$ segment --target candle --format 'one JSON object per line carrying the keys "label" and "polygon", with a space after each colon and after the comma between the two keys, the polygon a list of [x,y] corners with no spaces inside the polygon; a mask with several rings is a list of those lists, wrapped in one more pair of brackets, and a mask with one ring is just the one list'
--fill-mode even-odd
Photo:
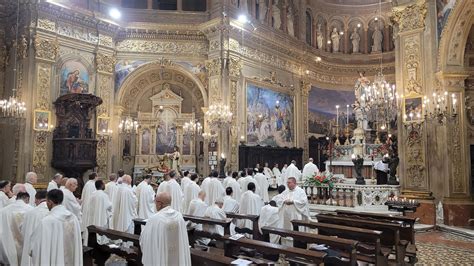
{"label": "candle", "polygon": [[338,105],[336,105],[336,127],[338,127],[339,114],[339,110],[338,112],[340,106]]}
{"label": "candle", "polygon": [[346,105],[347,112],[346,117],[347,115],[346,123],[348,126],[349,122],[349,105]]}
{"label": "candle", "polygon": [[353,154],[351,156],[352,159],[355,159],[357,157],[355,156],[357,155]]}

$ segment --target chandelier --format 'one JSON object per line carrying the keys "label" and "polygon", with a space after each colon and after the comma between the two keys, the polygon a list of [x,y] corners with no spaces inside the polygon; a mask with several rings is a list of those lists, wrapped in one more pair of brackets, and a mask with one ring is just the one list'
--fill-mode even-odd
{"label": "chandelier", "polygon": [[377,124],[377,130],[379,129],[383,131],[387,129],[388,131],[390,128],[390,123],[396,120],[397,115],[398,111],[398,97],[395,86],[386,81],[384,76],[380,71],[375,77],[374,81],[372,84],[365,88],[365,98],[366,104],[368,108],[368,120]]}
{"label": "chandelier", "polygon": [[133,119],[129,116],[128,115],[125,119],[120,122],[119,127],[119,132],[122,134],[136,134],[139,126],[138,121],[137,121]]}
{"label": "chandelier", "polygon": [[[424,115],[425,119],[436,120],[440,123],[443,123],[444,120],[450,117],[457,117],[457,99],[454,93],[449,97],[449,92],[445,91],[442,93],[433,93],[432,97],[424,96],[423,99],[423,103]],[[411,112],[408,116],[414,116]],[[405,114],[405,119],[407,118],[407,114]]]}
{"label": "chandelier", "polygon": [[217,134],[215,133],[204,132],[203,134],[202,132],[202,136],[206,141],[215,142],[217,139]]}
{"label": "chandelier", "polygon": [[232,112],[230,112],[230,106],[226,105],[219,103],[220,104],[215,104],[211,105],[207,111],[206,110],[205,116],[210,126],[214,128],[219,128],[225,126],[226,126],[231,123],[232,117]]}
{"label": "chandelier", "polygon": [[17,74],[17,59],[18,55],[17,51],[18,47],[18,31],[19,19],[20,1],[18,1],[17,8],[16,32],[15,41],[14,61],[12,95],[7,99],[0,100],[0,108],[2,112],[3,117],[8,118],[22,118],[26,111],[26,104],[17,97],[16,93],[17,89],[16,90]]}
{"label": "chandelier", "polygon": [[192,137],[195,135],[200,135],[202,131],[202,126],[200,122],[191,120],[190,121],[185,123],[183,127],[184,133],[186,135]]}

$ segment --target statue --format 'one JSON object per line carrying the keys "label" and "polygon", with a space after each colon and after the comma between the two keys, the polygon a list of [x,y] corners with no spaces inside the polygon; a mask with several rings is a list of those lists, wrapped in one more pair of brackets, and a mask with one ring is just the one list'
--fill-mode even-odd
{"label": "statue", "polygon": [[340,36],[337,30],[337,28],[334,28],[331,34],[331,38],[333,51],[334,53],[339,52],[339,46]]}
{"label": "statue", "polygon": [[359,53],[359,47],[360,39],[361,39],[359,34],[358,33],[357,29],[359,28],[355,27],[353,32],[350,37],[351,41],[352,41],[353,53]]}
{"label": "statue", "polygon": [[396,178],[397,168],[399,164],[398,149],[398,142],[396,137],[392,135],[387,141],[390,146],[390,152],[389,150],[390,160],[388,165],[389,167],[389,177],[388,184],[391,185],[399,185],[399,183]]}
{"label": "statue", "polygon": [[170,154],[165,154],[171,161],[171,169],[177,171],[179,171],[179,162],[180,156],[179,149],[176,145],[174,148],[174,152]]}
{"label": "statue", "polygon": [[278,0],[274,0],[272,8],[272,9],[273,27],[276,29],[280,29],[281,25],[281,22],[280,9],[278,6]]}
{"label": "statue", "polygon": [[266,22],[265,21],[268,10],[266,3],[266,0],[259,0],[259,21],[262,23]]}
{"label": "statue", "polygon": [[374,53],[382,52],[382,45],[383,35],[381,30],[380,30],[378,25],[375,25],[375,28],[373,33],[372,36],[373,41],[372,50],[371,52]]}
{"label": "statue", "polygon": [[323,49],[323,45],[324,39],[321,29],[321,24],[318,24],[317,39],[317,48],[319,49]]}
{"label": "statue", "polygon": [[288,5],[287,20],[287,26],[288,34],[294,37],[295,36],[294,31],[294,26],[293,11],[290,5]]}
{"label": "statue", "polygon": [[362,175],[362,171],[364,160],[360,155],[353,155],[352,158],[352,162],[353,162],[356,173],[356,177],[357,179],[355,184],[361,185],[365,185],[366,184],[363,176]]}

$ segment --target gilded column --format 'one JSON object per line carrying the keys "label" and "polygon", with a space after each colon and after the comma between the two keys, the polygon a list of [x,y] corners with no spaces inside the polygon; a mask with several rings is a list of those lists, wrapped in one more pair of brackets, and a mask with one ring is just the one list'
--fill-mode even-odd
{"label": "gilded column", "polygon": [[308,112],[308,99],[309,93],[311,89],[311,84],[310,82],[305,80],[300,80],[301,98],[302,107],[303,127],[303,162],[307,162],[309,158],[309,141]]}
{"label": "gilded column", "polygon": [[238,101],[237,97],[238,93],[238,83],[241,75],[242,63],[241,58],[231,56],[229,59],[229,64],[228,71],[230,83],[230,109],[233,114],[230,132],[230,150],[229,154],[230,160],[230,169],[234,170],[238,170],[238,156],[239,136],[238,115]]}

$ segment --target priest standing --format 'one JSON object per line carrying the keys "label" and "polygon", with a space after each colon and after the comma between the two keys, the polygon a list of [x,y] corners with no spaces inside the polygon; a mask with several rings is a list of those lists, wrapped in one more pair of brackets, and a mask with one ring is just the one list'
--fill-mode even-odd
{"label": "priest standing", "polygon": [[55,189],[59,189],[59,188],[61,181],[62,177],[63,177],[60,173],[56,173],[53,177],[53,178],[49,183],[47,188],[47,192],[48,191]]}
{"label": "priest standing", "polygon": [[183,176],[183,178],[181,180],[180,185],[183,192],[184,194],[184,191],[187,185],[191,183],[190,175],[189,171],[184,171]]}
{"label": "priest standing", "polygon": [[280,208],[280,219],[282,222],[282,227],[285,229],[292,230],[292,225],[291,220],[309,219],[309,211],[307,195],[303,189],[297,186],[296,179],[293,177],[289,177],[287,183],[288,189],[282,192],[277,200],[277,204]]}
{"label": "priest standing", "polygon": [[0,180],[0,209],[7,206],[9,203],[9,199],[8,194],[11,193],[11,182],[6,180],[2,180],[1,182]]}
{"label": "priest standing", "polygon": [[275,164],[272,170],[274,177],[275,175],[277,186],[283,185],[284,184],[282,178],[282,174],[278,166],[278,164]]}
{"label": "priest standing", "polygon": [[246,172],[247,175],[239,179],[238,181],[240,185],[242,194],[243,193],[246,192],[248,188],[248,184],[253,182],[256,187],[256,193],[259,193],[259,189],[260,191],[258,184],[252,175],[253,173],[253,169],[247,169]]}
{"label": "priest standing", "polygon": [[238,174],[237,172],[233,172],[232,174],[232,178],[228,180],[227,184],[224,187],[225,189],[230,188],[232,188],[232,198],[236,200],[238,204],[238,202],[240,202],[242,191],[241,192],[241,187],[237,180]]}
{"label": "priest standing", "polygon": [[113,201],[112,206],[113,212],[111,222],[111,229],[129,233],[133,233],[134,227],[133,219],[137,217],[137,199],[131,187],[132,179],[130,175],[124,175],[122,178],[122,184],[120,184]]}
{"label": "priest standing", "polygon": [[182,191],[180,186],[175,179],[176,177],[176,173],[173,169],[169,174],[165,175],[165,181],[164,181],[160,184],[158,188],[157,193],[168,192],[171,196],[171,207],[175,210],[179,212],[183,212],[182,211],[183,191]]}
{"label": "priest standing", "polygon": [[73,193],[75,192],[78,186],[77,180],[74,178],[69,178],[66,183],[65,188],[60,190],[63,192],[62,201],[62,205],[70,212],[75,215],[81,225],[82,222],[82,215],[81,206],[79,200],[75,197]]}
{"label": "priest standing", "polygon": [[186,266],[191,265],[191,259],[187,231],[184,219],[181,213],[175,210],[170,206],[172,199],[170,193],[165,192],[157,194],[155,201],[157,213],[149,219],[142,232],[140,239],[140,244],[142,252],[142,262],[145,266],[160,265],[175,265]]}
{"label": "priest standing", "polygon": [[35,205],[35,198],[36,190],[34,187],[34,186],[37,182],[37,174],[34,172],[28,172],[25,179],[26,181],[25,185],[26,191],[29,195],[30,196],[30,200],[29,204],[34,207]]}
{"label": "priest standing", "polygon": [[184,196],[183,205],[183,210],[182,208],[183,213],[187,213],[190,203],[192,200],[197,198],[199,193],[200,189],[199,185],[197,185],[198,175],[194,172],[191,176],[190,182],[186,186],[183,192]]}
{"label": "priest standing", "polygon": [[[109,223],[112,213],[112,205],[107,194],[104,192],[105,186],[104,182],[101,180],[96,180],[94,186],[95,184],[96,191],[92,193],[89,199],[87,205],[83,209],[83,227],[85,231],[84,236],[84,246],[87,246],[88,240],[88,234],[87,227],[91,225],[100,226],[100,227],[109,228]],[[105,244],[106,240],[104,236],[98,236],[98,244]]]}
{"label": "priest standing", "polygon": [[209,180],[205,185],[204,181],[201,189],[205,191],[206,193],[206,202],[209,206],[213,204],[217,198],[221,198],[225,195],[225,191],[223,187],[221,182],[217,179],[219,175],[217,171],[213,170],[208,180]]}
{"label": "priest standing", "polygon": [[297,181],[300,180],[301,180],[301,171],[297,168],[295,160],[292,160],[290,165],[289,165],[285,171],[284,176],[284,181],[283,179],[284,184],[287,184],[287,181],[289,177],[294,177]]}
{"label": "priest standing", "polygon": [[46,198],[47,193],[45,190],[41,190],[36,193],[35,198],[36,207],[33,209],[25,213],[24,218],[23,224],[21,227],[21,234],[22,232],[24,242],[22,254],[21,263],[22,266],[27,266],[32,265],[31,256],[30,258],[29,252],[31,249],[31,238],[33,234],[36,230],[42,219],[49,214],[49,210],[47,205]]}
{"label": "priest standing", "polygon": [[19,265],[21,261],[23,242],[23,236],[20,230],[24,220],[25,213],[33,209],[29,204],[30,201],[28,193],[24,192],[18,192],[15,202],[0,210],[0,264],[7,265]]}
{"label": "priest standing", "polygon": [[92,193],[96,191],[95,182],[98,178],[98,177],[97,173],[94,172],[90,174],[89,175],[88,177],[89,179],[84,186],[83,190],[82,191],[81,200],[83,204],[84,207],[92,194]]}
{"label": "priest standing", "polygon": [[265,168],[261,167],[258,169],[258,173],[255,175],[254,179],[255,179],[260,190],[257,192],[264,202],[268,202],[269,200],[268,192],[269,184],[267,177],[267,176],[264,175],[264,169]]}
{"label": "priest standing", "polygon": [[156,212],[155,207],[154,198],[155,200],[155,193],[152,188],[150,184],[153,175],[146,175],[141,183],[137,187],[135,192],[138,200],[138,217],[142,219],[148,219]]}
{"label": "priest standing", "polygon": [[[252,182],[248,184],[248,189],[242,196],[239,206],[239,214],[250,215],[260,215],[260,211],[264,204],[262,199],[259,195],[255,193],[256,189],[256,185]],[[240,228],[247,228],[252,229],[252,221],[248,220],[237,220],[236,226]]]}
{"label": "priest standing", "polygon": [[31,247],[31,254],[33,265],[68,265],[79,266],[83,265],[82,243],[81,239],[80,224],[75,215],[70,212],[61,204],[63,200],[63,191],[55,189],[48,192],[47,197],[47,205],[50,212],[39,224],[32,236]]}
{"label": "priest standing", "polygon": [[223,208],[224,212],[237,213],[239,209],[239,203],[232,197],[233,191],[232,187],[227,187],[226,190],[226,195],[223,200],[223,205],[222,210]]}
{"label": "priest standing", "polygon": [[[272,200],[266,205],[261,209],[260,216],[258,222],[260,233],[262,233],[261,228],[265,226],[275,227],[277,228],[281,228],[281,223],[279,215],[279,209],[276,204],[276,202]],[[279,243],[280,235],[270,234],[270,239],[269,239],[271,243]]]}
{"label": "priest standing", "polygon": [[105,186],[105,192],[108,196],[111,202],[113,202],[113,197],[114,197],[117,190],[118,189],[116,180],[117,178],[116,174],[112,174],[110,175],[109,176],[109,181]]}
{"label": "priest standing", "polygon": [[313,163],[313,158],[309,158],[308,163],[303,167],[302,176],[302,180],[303,182],[313,177],[320,172],[319,171],[318,167]]}

